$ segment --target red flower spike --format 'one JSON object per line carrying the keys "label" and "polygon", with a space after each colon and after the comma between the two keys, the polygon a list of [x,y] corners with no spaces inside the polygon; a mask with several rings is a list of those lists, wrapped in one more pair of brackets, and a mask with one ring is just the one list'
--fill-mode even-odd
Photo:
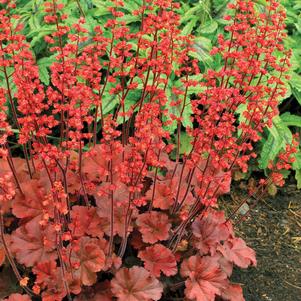
{"label": "red flower spike", "polygon": [[161,272],[167,276],[171,276],[177,274],[177,265],[175,257],[173,253],[169,249],[164,246],[160,244],[155,244],[155,245],[148,247],[144,250],[138,253],[138,257],[144,262],[144,266],[152,275],[156,277],[160,277]]}
{"label": "red flower spike", "polygon": [[163,290],[162,284],[147,271],[141,267],[135,266],[129,269],[125,268],[120,269],[116,274],[111,283],[111,289],[114,296],[118,298],[119,301],[139,301],[160,300]]}
{"label": "red flower spike", "polygon": [[[216,167],[212,164],[214,163],[210,160],[207,164],[207,159],[202,159],[199,163],[197,168],[195,172],[195,176],[193,182],[198,189],[198,194],[204,197],[205,196],[210,197],[213,195],[217,196],[225,194],[230,191],[231,177],[229,173],[222,170],[222,166]],[[210,184],[206,183],[206,178],[210,179]]]}

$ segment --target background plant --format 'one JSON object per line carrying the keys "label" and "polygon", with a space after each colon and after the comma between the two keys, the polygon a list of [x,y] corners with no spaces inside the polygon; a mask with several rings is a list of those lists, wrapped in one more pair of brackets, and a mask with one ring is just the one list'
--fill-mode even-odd
{"label": "background plant", "polygon": [[[259,155],[257,164],[250,169],[248,174],[237,176],[247,178],[253,170],[266,170],[269,161],[274,159],[291,139],[293,133],[300,132],[301,121],[300,116],[301,80],[300,61],[301,57],[299,44],[300,40],[300,4],[294,0],[280,1],[286,9],[288,16],[286,21],[288,36],[285,41],[286,49],[292,49],[292,58],[291,79],[286,82],[287,91],[285,96],[279,100],[279,108],[282,116],[275,118],[273,127],[265,132],[261,141],[257,146]],[[180,26],[184,35],[194,34],[194,47],[196,51],[191,55],[199,61],[201,71],[210,68],[219,68],[222,64],[221,60],[210,55],[210,51],[217,42],[217,35],[224,32],[226,22],[223,18],[226,12],[226,6],[230,1],[182,1],[178,12],[181,16]],[[49,52],[44,37],[56,30],[54,25],[43,23],[44,12],[42,8],[44,0],[32,0],[30,1],[17,1],[15,12],[21,17],[18,21],[26,25],[23,31],[36,56],[39,67],[40,80],[45,84],[49,84],[49,67],[55,59]],[[87,30],[92,34],[95,25],[104,25],[110,15],[107,9],[108,2],[104,1],[94,1],[64,1],[63,13],[69,14],[65,24],[70,26],[81,16],[85,17]],[[133,29],[137,29],[139,25],[139,18],[131,13],[142,5],[142,0],[137,0],[125,3],[124,10],[127,14],[123,21]],[[299,189],[301,182],[301,156],[299,151],[296,157],[296,161],[293,165],[294,175]],[[111,104],[105,107],[105,113],[112,112],[117,104],[112,102],[110,96],[104,93],[104,101]],[[191,125],[190,118],[192,113],[190,108],[185,108],[183,115],[183,126]],[[181,86],[181,83],[173,75],[167,89],[168,93],[172,95],[172,86]],[[181,153],[189,149],[189,142],[184,130],[181,132],[182,139],[188,141],[181,147]],[[258,10],[263,10],[266,5],[265,1],[253,1]],[[127,107],[139,99],[139,95],[133,93],[131,100],[126,99]],[[201,91],[201,87],[195,87],[189,90],[190,96]],[[168,128],[174,140],[173,134],[176,127],[175,123]],[[244,111],[244,105],[237,109],[240,114]],[[109,37],[109,31],[104,28],[104,35]],[[89,43],[89,39],[81,44],[80,48]],[[286,171],[285,176],[289,175],[291,171]]]}

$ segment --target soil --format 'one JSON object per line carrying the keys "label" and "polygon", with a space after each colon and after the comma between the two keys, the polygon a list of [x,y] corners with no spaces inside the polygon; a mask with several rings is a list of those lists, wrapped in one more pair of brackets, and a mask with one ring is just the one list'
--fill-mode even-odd
{"label": "soil", "polygon": [[[235,270],[232,278],[233,282],[239,283],[243,286],[245,301],[301,301],[301,190],[298,191],[294,185],[288,185],[277,193],[276,197],[266,197],[257,201],[250,199],[249,207],[252,207],[252,202],[256,201],[256,206],[252,209],[250,214],[246,220],[238,223],[235,227],[238,235],[246,240],[247,244],[255,250],[257,255],[257,267],[245,270],[239,269]],[[230,197],[235,202],[229,202],[226,206],[228,212],[236,207],[233,203],[239,204],[243,198],[244,190],[235,188]]]}

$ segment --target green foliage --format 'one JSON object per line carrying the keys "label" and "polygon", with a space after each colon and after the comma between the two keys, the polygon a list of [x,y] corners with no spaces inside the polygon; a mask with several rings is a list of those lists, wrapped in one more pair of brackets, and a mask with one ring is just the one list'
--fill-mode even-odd
{"label": "green foliage", "polygon": [[267,168],[268,164],[271,160],[274,160],[280,151],[285,149],[286,144],[290,144],[292,141],[292,133],[288,127],[279,116],[275,116],[273,120],[273,126],[268,129],[268,137],[263,143],[259,161],[259,167],[263,169]]}
{"label": "green foliage", "polygon": [[282,115],[281,114],[281,119],[283,123],[287,126],[301,127],[301,116],[293,115],[288,112],[287,112]]}
{"label": "green foliage", "polygon": [[49,85],[49,71],[48,69],[51,64],[55,61],[55,56],[51,56],[49,57],[44,57],[38,60],[37,62],[39,69],[40,80],[46,85]]}
{"label": "green foliage", "polygon": [[[298,0],[284,0],[280,2],[286,8],[287,14],[287,18],[286,23],[287,27],[288,37],[284,42],[285,47],[292,50],[290,77],[290,79],[285,82],[287,90],[286,94],[280,102],[280,103],[285,110],[281,116],[274,118],[272,128],[267,129],[263,134],[262,140],[257,147],[259,149],[260,155],[258,161],[258,167],[263,170],[267,169],[268,164],[270,160],[274,160],[277,156],[284,148],[287,143],[291,143],[292,139],[292,133],[301,132],[301,50],[300,46],[301,40],[301,2]],[[296,160],[293,165],[293,169],[295,172],[295,178],[297,182],[298,189],[301,189],[301,151],[299,150],[295,157]],[[239,122],[244,122],[243,112],[246,108],[246,105],[241,105],[237,110],[238,118]],[[264,1],[258,0],[255,2],[259,5],[263,5]],[[290,109],[293,112],[299,113],[299,115],[294,115],[289,112]],[[297,102],[300,106],[296,105]]]}
{"label": "green foliage", "polygon": [[[292,140],[292,133],[290,128],[297,128],[301,129],[301,116],[293,115],[287,112],[280,116],[275,117],[273,121],[273,126],[267,130],[267,138],[261,141],[261,150],[259,162],[259,168],[266,169],[270,161],[275,159],[279,153],[281,151],[285,149],[286,144],[290,144]],[[301,151],[299,150],[295,157],[295,161],[293,164],[292,168],[295,172],[295,176],[299,189],[301,186],[301,179],[300,175],[301,171]]]}
{"label": "green foliage", "polygon": [[[265,142],[262,145],[262,152],[259,163],[261,168],[266,168],[266,159],[272,159],[283,147],[283,142],[290,136],[288,131],[301,133],[301,51],[300,45],[301,41],[301,2],[298,0],[282,0],[281,3],[286,8],[287,14],[286,24],[287,26],[288,37],[284,42],[286,48],[292,50],[291,65],[292,63],[290,76],[292,77],[287,82],[288,92],[282,101],[282,106],[285,110],[278,121],[278,126],[280,125],[281,132],[274,130],[274,136],[269,129]],[[301,189],[301,151],[299,146],[299,150],[295,157],[296,160],[293,164],[293,169],[295,172],[295,178],[297,182],[298,189]],[[300,115],[290,114],[289,110],[295,113]],[[269,154],[266,153],[270,150]]]}
{"label": "green foliage", "polygon": [[[181,15],[181,28],[184,35],[192,34],[196,36],[194,47],[196,51],[190,55],[199,60],[202,72],[209,68],[220,69],[222,62],[217,56],[214,60],[209,52],[216,43],[217,35],[222,32],[225,24],[223,17],[225,13],[227,4],[233,0],[182,0],[179,11]],[[45,0],[17,0],[17,7],[14,12],[22,17],[14,22],[25,23],[24,32],[36,56],[41,80],[46,85],[50,83],[49,67],[55,59],[49,51],[48,47],[43,38],[56,30],[55,25],[46,24],[43,20],[45,15],[43,7]],[[281,101],[281,106],[295,112],[301,111],[301,0],[281,0],[282,5],[287,9],[287,31],[289,35],[284,44],[287,49],[292,49],[291,68],[291,79],[286,80],[287,92]],[[258,161],[259,169],[266,169],[269,161],[274,159],[284,147],[286,143],[290,143],[292,139],[292,132],[298,132],[301,128],[301,116],[295,115],[282,111],[282,116],[274,118],[272,128],[266,129],[260,142],[257,147],[262,149]],[[62,12],[69,15],[65,25],[71,25],[77,22],[78,18],[83,14],[86,19],[86,27],[92,36],[95,25],[104,25],[110,16],[107,10],[108,4],[107,0],[60,0],[65,6]],[[126,15],[123,20],[130,26],[132,31],[138,30],[140,23],[139,18],[131,13],[142,5],[142,0],[125,1],[124,11]],[[192,126],[191,119],[191,108],[189,104],[190,97],[202,91],[200,87],[190,88],[187,94],[187,104],[184,109],[182,126]],[[104,93],[103,100],[103,114],[113,112],[117,105],[117,100],[108,93]],[[129,93],[125,101],[125,109],[129,108],[138,101],[142,91],[140,86],[137,91]],[[182,83],[173,73],[166,90],[171,101],[173,97],[172,87],[181,87]],[[301,151],[296,155],[296,163],[294,164],[295,176],[298,182],[298,187],[301,188]],[[180,116],[182,108],[172,107],[167,105],[167,109],[176,116]],[[240,106],[237,111],[239,122],[244,122],[243,113],[245,106]],[[258,9],[264,9],[265,1],[261,0],[255,0]],[[171,134],[175,132],[177,125],[175,122],[167,127]],[[300,107],[291,109],[290,103],[298,103]],[[110,38],[110,31],[105,31],[104,35]],[[184,137],[182,141],[187,141],[183,132]],[[108,90],[113,87],[108,84]],[[191,78],[201,80],[201,76],[197,78]],[[0,78],[1,83],[4,78]]]}

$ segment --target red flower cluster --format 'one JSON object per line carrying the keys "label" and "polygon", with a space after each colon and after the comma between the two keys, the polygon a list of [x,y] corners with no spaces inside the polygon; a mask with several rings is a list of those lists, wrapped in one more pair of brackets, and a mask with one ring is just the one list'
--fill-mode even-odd
{"label": "red flower cluster", "polygon": [[[224,66],[219,70],[209,70],[201,77],[198,62],[191,54],[195,51],[193,37],[183,37],[179,28],[180,18],[176,11],[180,6],[170,0],[146,0],[133,14],[140,19],[140,30],[133,31],[124,20],[124,1],[114,0],[107,9],[111,16],[103,28],[96,26],[91,34],[82,16],[72,27],[66,26],[63,4],[53,1],[45,3],[45,22],[54,27],[54,32],[44,38],[55,59],[50,68],[51,73],[50,84],[46,86],[40,82],[38,68],[20,25],[15,26],[12,18],[18,18],[11,13],[15,6],[12,1],[1,1],[5,8],[0,11],[0,69],[5,79],[5,88],[0,88],[0,187],[1,239],[6,256],[23,288],[29,296],[14,294],[5,300],[30,300],[30,296],[41,296],[43,301],[64,300],[124,300],[141,301],[158,300],[171,289],[165,284],[173,282],[174,287],[185,282],[185,294],[188,300],[213,301],[217,295],[226,300],[243,300],[242,289],[229,280],[234,265],[244,268],[256,264],[255,254],[242,239],[235,237],[231,224],[217,208],[217,197],[230,191],[231,176],[235,169],[247,170],[250,158],[256,157],[252,144],[260,139],[260,134],[277,113],[277,99],[286,92],[282,80],[289,65],[289,52],[284,51],[282,45],[285,14],[275,0],[268,0],[264,13],[255,10],[253,1],[239,0],[229,8],[234,12],[224,18],[230,22],[225,28],[228,34],[218,37],[219,45],[211,52],[223,58]],[[278,175],[280,170],[289,168],[295,148],[288,146],[286,153],[281,155],[271,176],[277,184],[283,184]],[[191,150],[181,157],[181,130],[183,124],[191,141]],[[17,141],[21,148],[22,158],[13,157],[10,148],[11,141]],[[12,214],[16,220],[5,235],[4,218]],[[199,87],[202,92],[189,98],[191,87]],[[192,112],[190,126],[183,121],[188,109]],[[237,109],[243,112],[243,121],[237,125]],[[173,79],[179,80],[183,86],[172,87]],[[13,118],[7,118],[6,100]],[[15,261],[27,268],[19,271]]]}

